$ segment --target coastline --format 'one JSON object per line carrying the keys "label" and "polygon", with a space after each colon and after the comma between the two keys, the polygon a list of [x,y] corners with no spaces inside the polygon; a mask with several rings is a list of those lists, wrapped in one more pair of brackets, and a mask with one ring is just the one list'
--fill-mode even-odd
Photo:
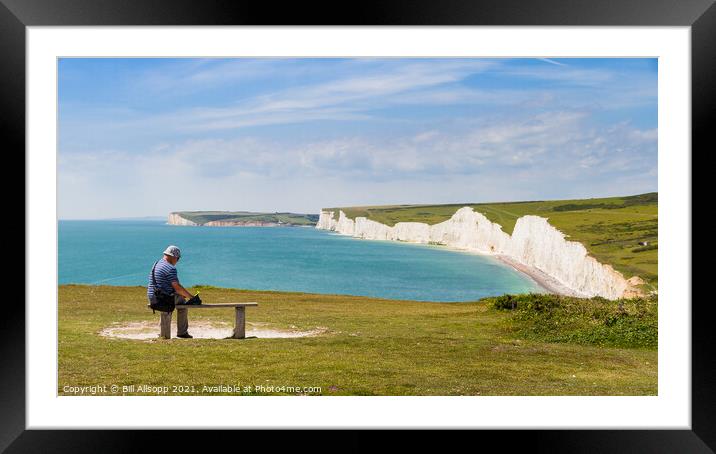
{"label": "coastline", "polygon": [[501,227],[470,207],[464,206],[456,211],[449,220],[432,225],[419,222],[400,222],[390,226],[359,216],[354,220],[347,217],[341,209],[337,221],[334,212],[322,210],[317,225],[318,229],[329,230],[358,238],[374,239],[443,245],[453,249],[469,251],[492,256],[529,278],[540,287],[550,293],[583,298],[593,296],[599,296],[612,300],[631,295],[640,295],[639,289],[635,288],[636,279],[627,279],[610,265],[598,261],[590,255],[583,244],[569,240],[568,236],[551,225],[546,218],[533,215],[525,215],[518,218],[511,234],[504,233]]}
{"label": "coastline", "polygon": [[[466,248],[457,248],[457,247],[440,244],[435,246],[442,247],[454,251],[492,257],[504,264],[512,268],[519,273],[528,277],[549,293],[565,296],[583,298],[587,298],[587,296],[574,291],[546,273],[534,267],[523,264],[505,255],[480,251]],[[430,244],[407,241],[401,241],[410,244],[417,244],[428,245]],[[347,235],[357,239],[363,239],[349,235]],[[392,241],[390,240],[375,240],[378,241]]]}
{"label": "coastline", "polygon": [[[573,290],[546,273],[534,267],[523,264],[505,255],[485,252],[467,248],[461,248],[440,244],[435,244],[435,246],[458,252],[468,253],[493,257],[511,268],[533,280],[541,287],[549,293],[565,296],[583,298],[587,298],[587,296]],[[395,240],[369,239],[354,236],[350,234],[340,232],[333,230],[320,229],[336,235],[345,236],[358,240],[371,241],[393,241]],[[406,244],[425,245],[427,246],[432,244],[412,241],[398,241]]]}
{"label": "coastline", "polygon": [[[509,257],[504,255],[480,251],[478,250],[458,248],[441,244],[434,246],[443,247],[458,252],[468,253],[492,257],[534,281],[541,287],[549,293],[566,296],[581,298],[587,298],[587,296],[574,291],[551,276],[536,268],[528,265],[523,264]],[[404,241],[409,244],[427,244],[423,243]],[[376,240],[379,241],[392,241],[390,240]],[[363,238],[352,237],[358,239]]]}
{"label": "coastline", "polygon": [[[566,296],[581,298],[587,298],[587,296],[573,290],[546,273],[534,267],[519,262],[505,255],[480,251],[475,249],[461,248],[440,244],[434,246],[443,247],[458,252],[468,253],[492,257],[498,260],[502,263],[512,268],[519,273],[528,277],[549,293]],[[427,243],[423,243],[407,241],[403,241],[404,243],[415,244],[422,244],[427,245]],[[351,235],[347,235],[357,239],[362,239]],[[393,241],[391,240],[375,240],[378,241]]]}

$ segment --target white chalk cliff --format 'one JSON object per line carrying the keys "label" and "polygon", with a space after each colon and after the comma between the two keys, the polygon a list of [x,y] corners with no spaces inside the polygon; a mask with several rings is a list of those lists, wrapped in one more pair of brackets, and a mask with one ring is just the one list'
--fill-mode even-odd
{"label": "white chalk cliff", "polygon": [[415,222],[399,222],[392,227],[361,217],[351,220],[341,210],[336,221],[333,211],[321,211],[316,228],[333,231],[358,238],[378,240],[395,240],[418,243],[432,243],[480,253],[497,255],[545,274],[575,294],[584,297],[598,296],[614,299],[639,293],[633,284],[639,284],[639,278],[628,280],[609,265],[603,264],[588,254],[586,248],[579,242],[567,241],[564,234],[549,224],[546,218],[529,215],[517,219],[512,235],[503,232],[500,225],[492,222],[483,215],[469,207],[462,207],[449,220],[433,225]]}
{"label": "white chalk cliff", "polygon": [[179,215],[180,214],[174,213],[170,213],[168,217],[168,221],[167,223],[171,225],[177,225],[194,226],[199,225],[194,222],[184,218]]}

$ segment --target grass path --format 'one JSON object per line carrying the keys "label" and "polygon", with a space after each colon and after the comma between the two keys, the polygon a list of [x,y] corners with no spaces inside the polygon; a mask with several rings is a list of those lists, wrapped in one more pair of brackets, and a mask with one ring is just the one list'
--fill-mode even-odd
{"label": "grass path", "polygon": [[[328,332],[316,337],[285,339],[256,339],[236,340],[180,339],[141,341],[100,337],[99,331],[114,324],[159,319],[145,308],[145,288],[139,287],[83,286],[68,285],[59,287],[59,395],[66,386],[97,385],[191,385],[199,395],[203,386],[238,384],[245,385],[320,387],[322,395],[653,395],[657,393],[657,352],[653,350],[608,348],[515,340],[506,328],[506,314],[490,309],[483,302],[451,304],[395,301],[346,296],[250,291],[206,288],[200,290],[205,303],[259,301],[260,307],[247,309],[247,322],[260,322],[279,329],[294,328],[304,330],[326,328]],[[217,311],[190,311],[190,323],[198,320],[231,322],[233,314]]]}

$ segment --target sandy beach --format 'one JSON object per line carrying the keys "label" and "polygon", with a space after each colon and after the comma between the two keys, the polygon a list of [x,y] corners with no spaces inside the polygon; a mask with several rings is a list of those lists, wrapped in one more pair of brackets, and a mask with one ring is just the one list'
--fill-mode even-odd
{"label": "sandy beach", "polygon": [[587,297],[567,287],[549,275],[536,268],[525,265],[507,256],[494,254],[494,257],[506,264],[512,267],[518,271],[528,276],[549,292],[552,293],[568,296],[579,297]]}
{"label": "sandy beach", "polygon": [[[469,249],[459,248],[453,246],[441,245],[435,246],[446,248],[458,252],[468,253],[491,256],[521,273],[529,277],[548,292],[560,295],[584,298],[588,296],[571,289],[546,273],[534,267],[523,264],[508,256]],[[426,244],[424,243],[406,241],[407,243],[416,244]],[[374,241],[391,241],[389,240],[371,240]],[[345,235],[341,233],[336,232],[336,234]],[[352,235],[347,235],[354,238]]]}
{"label": "sandy beach", "polygon": [[[546,273],[536,268],[521,263],[510,257],[504,255],[457,247],[440,244],[435,246],[459,252],[490,256],[495,258],[519,272],[529,277],[548,292],[560,295],[575,297],[586,298],[587,296],[571,289]],[[356,237],[352,235],[333,231],[333,234],[347,236],[365,241],[393,241],[391,240],[367,239]],[[425,245],[427,243],[413,241],[404,241],[405,243]]]}

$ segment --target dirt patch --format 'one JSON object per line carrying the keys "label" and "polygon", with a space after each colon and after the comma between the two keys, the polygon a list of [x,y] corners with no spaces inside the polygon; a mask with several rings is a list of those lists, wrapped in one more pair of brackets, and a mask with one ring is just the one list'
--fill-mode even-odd
{"label": "dirt patch", "polygon": [[[159,338],[159,322],[133,322],[131,323],[115,324],[100,331],[99,334],[104,337],[137,340],[153,340]],[[313,330],[303,331],[295,329],[288,330],[274,329],[263,323],[247,323],[245,334],[247,338],[296,338],[316,336],[326,332],[326,328],[317,328]],[[233,325],[222,322],[205,322],[201,321],[189,322],[189,333],[196,339],[225,339],[231,337],[233,333]],[[176,324],[172,323],[171,333],[174,340],[176,334]]]}

